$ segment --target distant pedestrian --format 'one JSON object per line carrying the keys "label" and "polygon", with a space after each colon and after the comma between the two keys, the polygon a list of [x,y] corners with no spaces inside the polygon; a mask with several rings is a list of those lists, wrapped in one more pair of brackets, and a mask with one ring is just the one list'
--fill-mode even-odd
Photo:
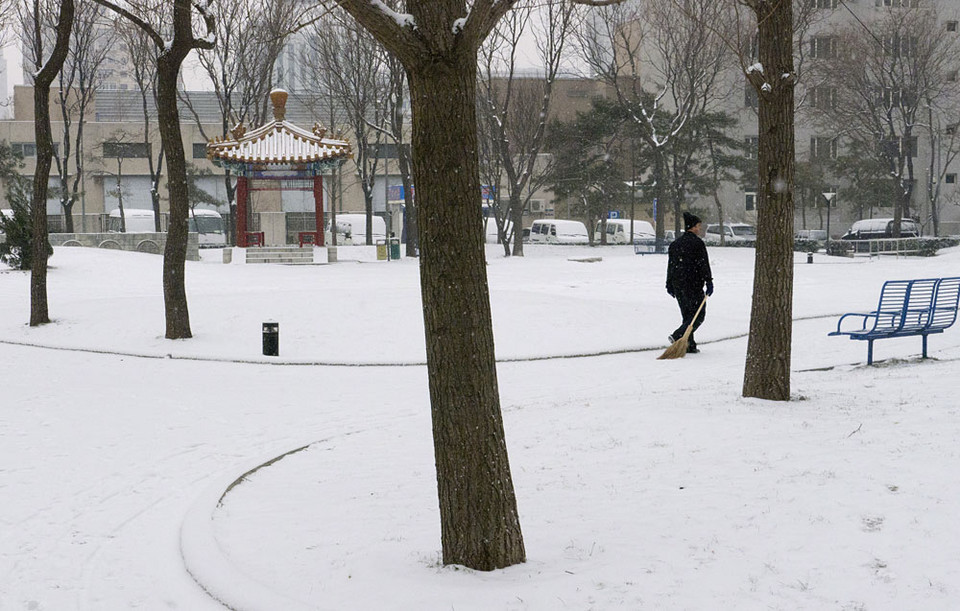
{"label": "distant pedestrian", "polygon": [[[701,309],[699,316],[694,320],[697,311],[704,299],[704,287],[706,296],[712,295],[714,289],[707,250],[701,236],[705,233],[700,217],[685,211],[683,215],[685,232],[669,246],[666,288],[668,294],[677,299],[682,317],[682,324],[671,333],[669,338],[672,344],[682,337],[687,327],[693,321],[693,332],[702,324],[706,315],[705,307]],[[687,353],[695,353],[699,352],[692,332],[687,343]]]}

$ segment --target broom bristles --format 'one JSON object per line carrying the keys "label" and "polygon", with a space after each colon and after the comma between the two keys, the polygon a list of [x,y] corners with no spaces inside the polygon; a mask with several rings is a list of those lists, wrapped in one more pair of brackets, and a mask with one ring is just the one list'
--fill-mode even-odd
{"label": "broom bristles", "polygon": [[707,296],[705,295],[693,318],[687,327],[683,335],[664,351],[658,358],[658,360],[683,358],[687,353],[689,338],[692,333],[694,322],[699,315],[705,304]]}
{"label": "broom bristles", "polygon": [[682,358],[686,355],[688,347],[688,335],[685,333],[681,338],[677,340],[662,353],[657,360]]}

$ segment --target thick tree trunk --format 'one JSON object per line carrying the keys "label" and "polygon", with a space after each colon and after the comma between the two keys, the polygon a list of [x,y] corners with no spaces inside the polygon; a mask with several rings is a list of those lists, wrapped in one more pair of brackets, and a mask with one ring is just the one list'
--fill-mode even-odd
{"label": "thick tree trunk", "polygon": [[[31,303],[30,326],[36,326],[50,322],[48,310],[47,285],[47,259],[49,248],[46,208],[49,177],[52,163],[53,149],[49,102],[51,84],[63,66],[68,52],[69,40],[74,14],[74,0],[62,0],[58,18],[56,43],[50,56],[35,76],[34,87],[35,117],[35,137],[37,157],[31,206],[32,236],[31,247],[31,281],[30,285]],[[35,37],[38,41],[42,40],[40,15],[34,14]],[[38,58],[38,65],[43,58]]]}
{"label": "thick tree trunk", "polygon": [[35,82],[34,93],[35,113],[35,137],[37,152],[36,170],[34,176],[31,204],[32,237],[31,246],[31,301],[30,326],[36,326],[50,322],[48,310],[47,283],[48,228],[46,207],[47,203],[48,183],[52,162],[52,136],[49,118],[49,103],[50,83]]}
{"label": "thick tree trunk", "polygon": [[421,284],[440,511],[443,558],[444,564],[461,564],[479,570],[491,570],[525,561],[525,553],[508,459],[501,416],[483,243],[476,121],[476,54],[469,49],[450,51],[445,58],[432,57],[408,71],[412,110],[413,176],[416,187],[420,238]]}
{"label": "thick tree trunk", "polygon": [[794,165],[794,87],[792,2],[759,2],[759,57],[767,79],[773,83],[769,91],[760,91],[759,110],[759,190],[755,271],[750,328],[742,396],[785,401],[790,399],[790,375],[792,332],[793,238],[794,207],[793,201]]}
{"label": "thick tree trunk", "polygon": [[511,219],[513,235],[512,252],[512,256],[524,256],[523,246],[523,205],[511,210],[512,214]]}
{"label": "thick tree trunk", "polygon": [[163,285],[167,339],[182,339],[192,337],[185,287],[185,264],[187,247],[189,203],[186,166],[181,134],[176,92],[177,79],[180,63],[163,54],[158,59],[157,91],[158,125],[168,163],[169,221],[163,266]]}

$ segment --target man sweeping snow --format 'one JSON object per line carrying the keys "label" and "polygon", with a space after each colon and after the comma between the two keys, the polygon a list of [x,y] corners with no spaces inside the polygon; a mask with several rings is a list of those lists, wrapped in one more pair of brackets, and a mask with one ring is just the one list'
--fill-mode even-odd
{"label": "man sweeping snow", "polygon": [[705,231],[700,217],[685,211],[683,215],[685,232],[669,246],[666,285],[666,292],[677,299],[682,317],[682,324],[670,334],[670,341],[674,343],[683,338],[688,327],[692,324],[692,328],[687,338],[686,353],[699,353],[693,334],[702,323],[706,314],[705,308],[704,285],[706,289],[705,295],[710,296],[713,292],[712,276],[706,247],[701,237]]}

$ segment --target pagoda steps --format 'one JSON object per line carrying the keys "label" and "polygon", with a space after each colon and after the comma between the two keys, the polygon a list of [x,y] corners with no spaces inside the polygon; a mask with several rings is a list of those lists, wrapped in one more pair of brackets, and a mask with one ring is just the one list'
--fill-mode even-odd
{"label": "pagoda steps", "polygon": [[245,249],[245,260],[247,264],[261,264],[265,263],[274,264],[299,265],[307,265],[314,264],[314,249],[312,246],[301,248],[297,246],[284,246],[282,247],[250,247]]}

